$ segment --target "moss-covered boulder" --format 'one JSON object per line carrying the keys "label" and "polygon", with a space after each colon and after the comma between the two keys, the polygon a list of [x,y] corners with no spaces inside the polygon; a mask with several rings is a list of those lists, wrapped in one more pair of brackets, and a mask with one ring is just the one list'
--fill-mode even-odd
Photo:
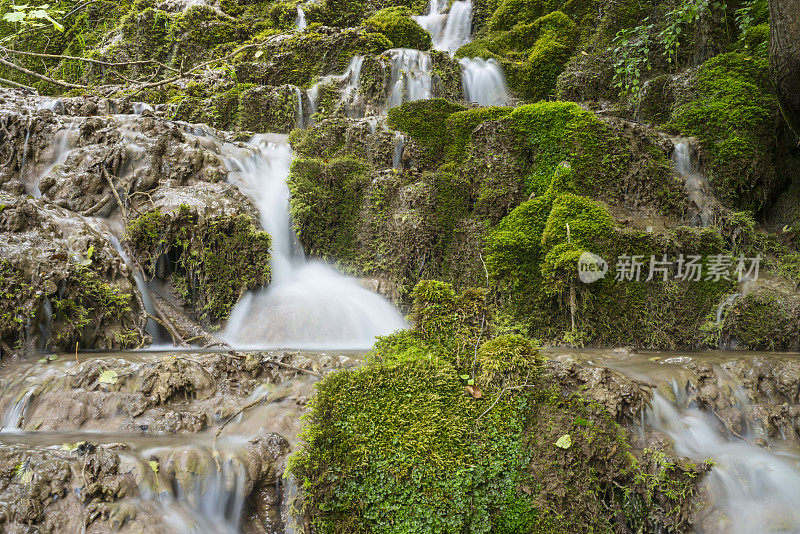
{"label": "moss-covered boulder", "polygon": [[[603,532],[668,523],[679,529],[686,526],[685,512],[696,500],[702,467],[672,463],[661,452],[657,463],[650,451],[641,462],[632,453],[625,432],[600,405],[548,383],[544,360],[533,343],[518,335],[491,336],[480,292],[455,293],[446,283],[422,282],[415,290],[415,329],[380,339],[368,364],[361,369],[333,374],[321,382],[311,403],[304,447],[289,461],[292,472],[299,477],[304,489],[304,511],[314,529],[324,532],[346,531],[353,532],[575,532],[590,529]],[[648,503],[644,514],[637,503]]]}
{"label": "moss-covered boulder", "polygon": [[150,341],[145,329],[146,317],[129,267],[104,235],[84,221],[73,219],[70,213],[39,200],[0,193],[0,290],[0,347],[4,356],[45,350],[68,351],[76,348],[116,350],[138,347]]}
{"label": "moss-covered boulder", "polygon": [[185,303],[193,307],[199,317],[207,323],[214,323],[226,319],[234,306],[246,291],[268,285],[271,279],[270,260],[271,239],[269,234],[259,229],[257,221],[248,213],[229,213],[213,214],[205,212],[207,204],[170,206],[171,197],[176,196],[183,200],[187,198],[187,191],[161,191],[155,201],[155,209],[132,220],[127,229],[127,239],[150,276],[156,276],[171,283]]}
{"label": "moss-covered boulder", "polygon": [[679,133],[699,138],[709,156],[703,170],[719,199],[729,207],[758,211],[767,207],[783,184],[773,167],[772,155],[776,142],[776,134],[779,112],[776,98],[770,89],[767,60],[732,53],[720,55],[706,62],[698,71],[692,86],[692,97],[675,110],[668,127]]}
{"label": "moss-covered boulder", "polygon": [[419,50],[429,50],[431,46],[431,37],[411,16],[411,12],[408,8],[400,7],[392,7],[378,11],[366,20],[364,24],[370,31],[384,34],[392,43],[394,48],[407,48]]}

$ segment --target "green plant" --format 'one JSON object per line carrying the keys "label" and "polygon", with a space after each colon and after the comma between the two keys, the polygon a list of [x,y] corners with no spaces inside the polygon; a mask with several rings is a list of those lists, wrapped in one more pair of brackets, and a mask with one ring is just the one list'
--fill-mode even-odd
{"label": "green plant", "polygon": [[651,33],[655,26],[654,24],[648,24],[649,18],[645,18],[643,25],[633,28],[627,28],[619,31],[616,35],[612,44],[615,58],[613,84],[621,96],[639,97],[641,90],[643,73],[652,69],[649,59],[650,49],[652,45]]}
{"label": "green plant", "polygon": [[56,9],[49,4],[45,4],[38,6],[33,6],[29,4],[10,5],[12,10],[2,15],[2,20],[14,24],[17,29],[17,33],[4,37],[2,41],[8,40],[14,37],[24,30],[33,30],[47,27],[51,25],[60,32],[64,32],[64,26],[55,20],[54,16],[63,15],[64,11]]}

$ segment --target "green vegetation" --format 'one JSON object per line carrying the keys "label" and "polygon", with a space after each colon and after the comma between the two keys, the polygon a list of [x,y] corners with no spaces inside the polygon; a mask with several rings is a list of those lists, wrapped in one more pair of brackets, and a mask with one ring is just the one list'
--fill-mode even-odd
{"label": "green vegetation", "polygon": [[163,275],[170,275],[173,283],[183,298],[194,306],[201,318],[211,322],[225,319],[244,292],[267,285],[272,277],[269,264],[271,242],[269,234],[258,229],[254,220],[246,215],[226,215],[207,218],[187,206],[181,206],[176,213],[163,214],[153,210],[134,219],[127,228],[127,238],[148,272],[156,273],[159,257],[167,258],[167,270]]}
{"label": "green vegetation", "polygon": [[394,48],[408,48],[420,50],[429,50],[431,46],[431,37],[429,33],[419,26],[417,22],[411,18],[411,11],[403,7],[390,7],[377,12],[365,21],[365,26],[371,31],[384,34],[392,43]]}
{"label": "green vegetation", "polygon": [[[491,336],[492,327],[482,309],[483,293],[472,290],[459,294],[442,282],[423,281],[414,289],[414,329],[379,339],[365,367],[334,373],[319,383],[304,430],[305,446],[290,460],[290,469],[301,481],[313,528],[320,532],[530,532],[543,533],[591,531],[612,533],[619,525],[648,526],[660,521],[680,523],[681,508],[695,495],[696,473],[664,460],[657,470],[641,470],[639,461],[630,453],[625,433],[600,406],[562,391],[546,380],[544,361],[533,342],[516,335]],[[663,500],[670,508],[652,505],[653,516],[635,505],[639,502],[655,503]]]}
{"label": "green vegetation", "polygon": [[699,138],[709,155],[705,173],[719,199],[728,206],[757,212],[765,207],[773,198],[781,184],[774,169],[771,154],[777,110],[776,98],[769,90],[768,62],[764,59],[753,58],[736,53],[718,55],[705,63],[699,70],[694,88],[697,97],[677,108],[667,127],[686,135]]}

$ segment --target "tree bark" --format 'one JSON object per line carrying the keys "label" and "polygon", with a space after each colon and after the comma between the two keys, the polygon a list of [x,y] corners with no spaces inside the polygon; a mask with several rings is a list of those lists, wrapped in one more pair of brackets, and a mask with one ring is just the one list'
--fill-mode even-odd
{"label": "tree bark", "polygon": [[800,0],[769,0],[771,33],[770,60],[773,75],[782,111],[787,122],[794,132],[800,136]]}

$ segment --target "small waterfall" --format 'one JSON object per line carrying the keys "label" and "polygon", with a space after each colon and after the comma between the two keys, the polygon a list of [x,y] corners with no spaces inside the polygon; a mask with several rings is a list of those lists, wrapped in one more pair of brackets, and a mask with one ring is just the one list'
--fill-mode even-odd
{"label": "small waterfall", "polygon": [[53,150],[55,151],[52,156],[50,165],[42,172],[37,175],[34,181],[30,186],[30,194],[36,198],[40,198],[42,195],[39,187],[40,179],[48,175],[57,165],[62,164],[67,158],[71,150],[70,137],[77,128],[76,123],[70,122],[66,127],[61,129],[56,133],[53,144]]}
{"label": "small waterfall", "polygon": [[42,310],[43,316],[39,323],[39,350],[43,353],[47,351],[47,343],[51,337],[53,309],[51,301],[49,297],[45,297],[43,308]]}
{"label": "small waterfall", "polygon": [[717,420],[695,408],[682,408],[671,403],[657,393],[653,400],[653,411],[651,417],[653,427],[668,434],[674,441],[676,453],[698,460],[713,459],[714,465],[706,478],[706,487],[715,507],[727,515],[727,528],[723,530],[730,534],[800,533],[800,473],[797,466],[800,458],[791,454],[775,454],[742,440],[731,441],[720,433]]}
{"label": "small waterfall", "polygon": [[142,102],[133,102],[132,105],[133,114],[137,115],[141,115],[145,111],[153,112],[154,108],[150,104]]}
{"label": "small waterfall", "polygon": [[270,232],[273,242],[271,265],[273,280],[269,287],[246,295],[233,309],[223,336],[234,346],[282,347],[331,349],[336,348],[368,348],[373,344],[375,335],[384,335],[406,327],[406,323],[398,311],[382,297],[363,288],[355,279],[347,277],[321,262],[306,259],[298,245],[289,219],[289,190],[286,182],[292,155],[285,136],[259,135],[253,139],[250,154],[237,154],[228,160],[231,170],[229,177],[258,207],[263,227]]}
{"label": "small waterfall", "polygon": [[359,91],[360,77],[364,59],[364,56],[357,56],[352,58],[346,70],[340,75],[328,75],[322,78],[307,91],[309,102],[309,114],[310,120],[313,124],[313,118],[311,118],[317,111],[319,103],[319,91],[322,86],[327,85],[339,85],[340,97],[336,105],[337,108],[344,106],[347,116],[353,118],[360,116],[360,109],[362,101]]}
{"label": "small waterfall", "polygon": [[302,7],[299,4],[297,7],[297,15],[295,21],[295,27],[300,30],[307,28],[307,23],[305,13]]}
{"label": "small waterfall", "polygon": [[432,98],[432,80],[431,76],[432,66],[429,54],[417,50],[407,49],[393,49],[388,52],[391,58],[392,70],[391,92],[387,102],[387,108],[396,107],[406,102]]}
{"label": "small waterfall", "polygon": [[714,206],[717,202],[709,184],[705,177],[696,171],[693,161],[693,148],[689,139],[683,138],[672,139],[674,148],[671,158],[679,175],[684,178],[684,187],[690,202],[694,206],[690,212],[691,220],[691,225],[696,226],[708,227],[714,223]]}
{"label": "small waterfall", "polygon": [[22,397],[13,402],[4,417],[0,429],[0,433],[22,433],[21,429],[24,422],[24,417],[27,410],[33,397],[34,389],[29,389]]}
{"label": "small waterfall", "polygon": [[204,476],[194,477],[188,488],[184,488],[179,482],[174,499],[167,499],[167,506],[180,509],[188,507],[192,517],[203,519],[193,525],[191,531],[210,534],[215,533],[238,534],[241,517],[244,505],[244,487],[246,480],[245,468],[237,458],[228,458],[220,463],[220,469],[211,468]]}
{"label": "small waterfall", "polygon": [[462,83],[465,96],[465,100],[487,106],[499,105],[508,105],[509,98],[502,69],[495,59],[469,58],[462,58],[460,62],[462,73]]}
{"label": "small waterfall", "polygon": [[294,87],[294,90],[296,98],[296,122],[297,128],[303,128],[305,122],[304,118],[303,95],[303,91],[298,87]]}
{"label": "small waterfall", "polygon": [[395,148],[393,158],[393,168],[399,170],[402,168],[402,156],[404,151],[405,145],[405,137],[398,131],[395,136]]}
{"label": "small waterfall", "polygon": [[446,2],[439,0],[430,0],[427,15],[414,17],[418,24],[431,34],[434,50],[449,52],[452,56],[462,46],[470,42],[472,35],[472,0],[457,0],[452,4],[448,13],[442,13],[446,7]]}
{"label": "small waterfall", "polygon": [[741,295],[741,293],[735,293],[725,298],[718,306],[716,314],[716,324],[721,325],[722,321],[722,317],[724,310],[735,302]]}

